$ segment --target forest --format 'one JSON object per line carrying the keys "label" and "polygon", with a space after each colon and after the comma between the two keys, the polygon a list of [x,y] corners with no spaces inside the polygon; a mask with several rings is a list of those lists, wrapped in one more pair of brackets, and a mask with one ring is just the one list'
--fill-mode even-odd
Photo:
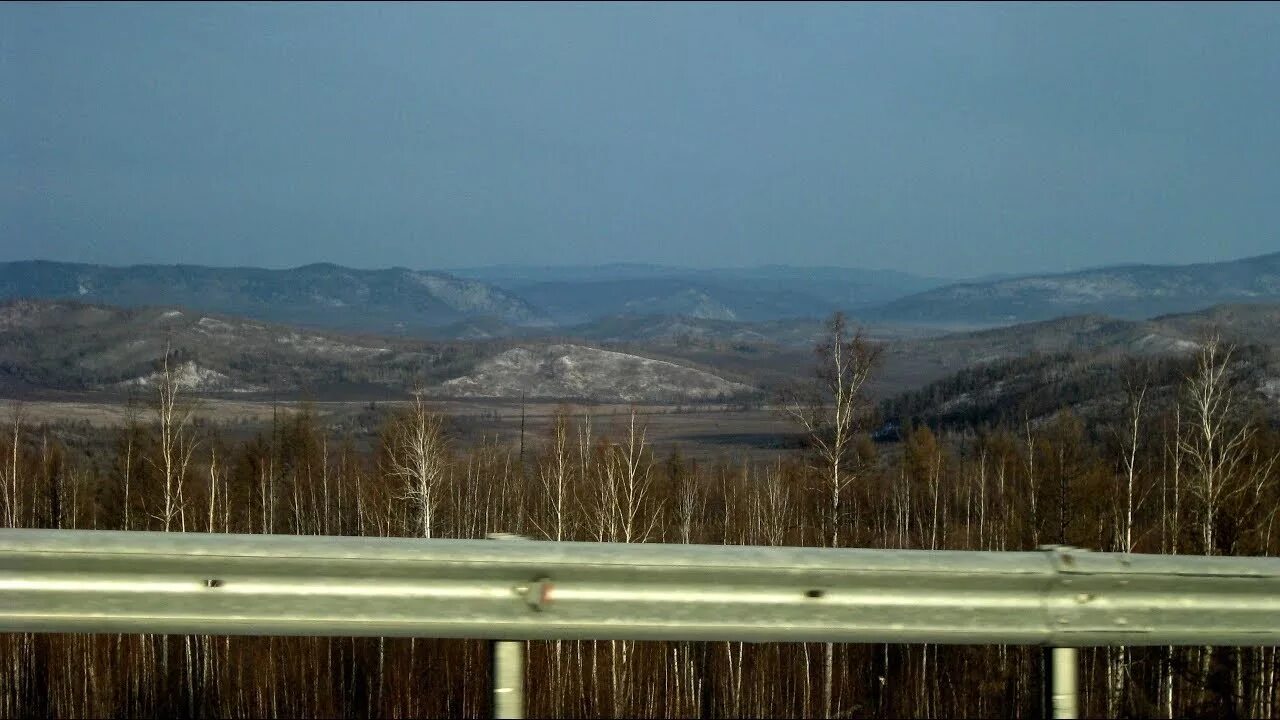
{"label": "forest", "polygon": [[[1103,551],[1211,555],[1280,555],[1280,431],[1238,381],[1249,370],[1231,347],[1211,337],[1181,366],[1139,360],[1111,367],[1106,380],[1115,390],[1108,422],[1086,421],[1064,401],[1048,412],[1041,392],[1033,410],[1001,412],[998,421],[906,426],[901,442],[873,443],[876,409],[863,391],[880,360],[874,347],[835,316],[815,354],[813,381],[781,395],[774,404],[808,438],[804,447],[767,462],[693,460],[651,447],[640,417],[608,426],[581,409],[559,413],[549,432],[514,448],[490,439],[462,448],[421,393],[405,404],[370,443],[333,433],[312,412],[283,417],[248,438],[201,421],[199,401],[174,382],[160,382],[126,428],[100,431],[93,442],[71,442],[53,426],[29,424],[16,403],[5,418],[0,446],[0,523],[3,527],[476,538],[499,532],[552,541],[738,544],[951,550],[1028,550],[1052,543]],[[7,717],[471,717],[489,714],[487,642],[436,639],[0,634],[0,715]],[[529,643],[526,682],[530,717],[1038,717],[1041,651],[1035,647],[564,641]],[[1087,717],[1274,717],[1280,714],[1276,648],[1092,648],[1081,652],[1081,711]]]}

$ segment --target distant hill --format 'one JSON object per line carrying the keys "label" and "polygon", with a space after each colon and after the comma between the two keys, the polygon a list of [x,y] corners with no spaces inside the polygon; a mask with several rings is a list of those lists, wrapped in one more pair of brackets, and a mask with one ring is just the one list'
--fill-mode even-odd
{"label": "distant hill", "polygon": [[[1046,354],[1033,354],[967,367],[925,385],[885,399],[881,406],[881,416],[898,427],[913,423],[955,428],[1005,424],[1016,426],[1028,421],[1037,426],[1065,409],[1076,413],[1100,428],[1108,428],[1122,414],[1125,398],[1124,373],[1131,372],[1132,356],[1077,351]],[[1246,403],[1240,407],[1246,413],[1256,410],[1280,422],[1280,355],[1275,350],[1249,345],[1237,348],[1231,357],[1229,381]],[[1178,390],[1187,374],[1193,373],[1194,357],[1191,353],[1145,356],[1143,368],[1148,385],[1147,403],[1148,419],[1178,402]]]}
{"label": "distant hill", "polygon": [[1098,315],[1072,316],[985,330],[956,333],[930,338],[888,343],[883,376],[898,387],[918,386],[964,368],[1016,359],[1030,354],[1049,355],[1081,352],[1112,357],[1178,355],[1192,350],[1212,332],[1233,344],[1280,348],[1280,304],[1239,304],[1218,306],[1197,312],[1164,316],[1146,320],[1127,320]]}
{"label": "distant hill", "polygon": [[67,301],[21,301],[0,303],[0,393],[10,396],[28,396],[58,392],[124,394],[154,390],[167,349],[179,380],[189,392],[246,397],[270,394],[299,395],[316,399],[372,399],[401,396],[416,386],[445,397],[546,397],[587,400],[653,402],[713,400],[753,392],[752,388],[683,364],[577,345],[521,344],[453,341],[441,342],[318,331],[224,315],[161,307],[121,308]]}
{"label": "distant hill", "polygon": [[[1280,303],[1223,305],[1197,312],[1163,316],[1147,320],[1128,320],[1099,315],[1082,315],[981,330],[945,333],[929,328],[870,324],[854,321],[871,341],[884,345],[883,364],[868,389],[881,398],[924,385],[963,369],[1020,358],[1032,353],[1043,355],[1083,352],[1093,355],[1158,357],[1184,354],[1213,331],[1234,344],[1280,347]],[[571,327],[545,330],[544,340],[565,343],[586,343],[626,352],[635,352],[728,374],[762,388],[775,387],[811,373],[814,344],[823,338],[823,322],[815,320],[744,322],[665,316],[618,315]]]}
{"label": "distant hill", "polygon": [[121,308],[66,301],[11,301],[0,305],[0,387],[69,391],[102,391],[123,393],[152,386],[167,347],[189,390],[210,393],[307,392],[330,394],[354,388],[381,394],[391,389],[399,391],[416,383],[433,384],[469,372],[488,349],[463,343],[430,343],[383,337],[340,335],[228,316],[157,307]]}
{"label": "distant hill", "polygon": [[1280,303],[1268,304],[1225,304],[1192,313],[1175,314],[1153,318],[1152,323],[1180,333],[1189,338],[1200,338],[1212,333],[1220,333],[1224,339],[1238,344],[1251,343],[1270,345],[1280,345]]}
{"label": "distant hill", "polygon": [[936,332],[998,327],[1076,315],[1099,315],[1134,320],[1197,310],[1223,303],[1280,301],[1280,253],[1230,262],[1182,266],[1128,266],[944,285],[942,280],[895,272],[848,268],[769,266],[746,268],[697,269],[629,264],[560,267],[500,266],[440,272],[404,269],[358,270],[325,263],[285,270],[148,265],[121,267],[35,261],[0,263],[0,299],[68,299],[127,307],[160,305],[316,328],[457,340],[582,338],[625,342],[670,341],[688,337],[727,342],[755,341],[787,344],[807,342],[815,324],[839,309],[888,338],[929,330]]}
{"label": "distant hill", "polygon": [[884,371],[903,394],[887,399],[881,411],[889,419],[909,418],[935,425],[960,426],[1041,417],[1067,407],[1083,414],[1103,417],[1116,412],[1123,393],[1119,368],[1135,358],[1149,362],[1153,389],[1168,403],[1201,342],[1213,333],[1237,348],[1235,376],[1242,391],[1276,416],[1280,416],[1280,304],[1221,305],[1203,311],[1135,321],[1096,316],[1076,316],[979,332],[960,333],[927,340],[889,344]]}
{"label": "distant hill", "polygon": [[1027,276],[984,282],[949,285],[900,298],[864,312],[866,318],[882,322],[967,326],[995,326],[1049,319],[1066,315],[1099,314],[1128,319],[1143,319],[1160,315],[1197,310],[1224,303],[1280,301],[1280,252],[1228,262],[1172,266],[1139,265],[1107,267],[1069,273]]}
{"label": "distant hill", "polygon": [[[560,335],[609,343],[643,342],[663,346],[704,346],[754,344],[810,348],[821,339],[826,325],[826,318],[776,320],[747,322],[700,318],[675,315],[633,315],[621,314],[598,319],[591,322],[559,329]],[[862,324],[865,334],[871,339],[884,340],[929,337],[944,334],[940,331],[907,326],[884,326],[873,324]]]}
{"label": "distant hill", "polygon": [[[50,391],[127,393],[153,387],[166,346],[189,390],[246,396],[274,393],[332,399],[394,397],[419,384],[438,394],[480,397],[556,397],[603,400],[684,401],[752,394],[742,386],[767,390],[812,373],[812,344],[822,327],[816,322],[749,323],[657,317],[621,316],[555,334],[512,340],[422,340],[316,330],[176,308],[119,308],[68,301],[11,301],[0,305],[0,392],[11,396]],[[1096,316],[1078,316],[988,330],[912,339],[870,334],[885,345],[884,362],[870,389],[877,398],[887,398],[963,372],[982,373],[1008,365],[1029,389],[1039,382],[1020,362],[1029,355],[1112,361],[1135,355],[1155,358],[1184,356],[1210,331],[1242,346],[1280,349],[1280,304],[1224,305],[1204,311],[1135,321]],[[1268,377],[1266,386],[1280,394],[1280,378]],[[470,327],[482,336],[483,322]]]}
{"label": "distant hill", "polygon": [[444,394],[474,397],[520,397],[524,392],[531,398],[579,399],[628,402],[645,401],[728,400],[736,396],[753,393],[755,389],[743,384],[731,382],[711,373],[669,362],[623,353],[576,345],[551,345],[514,348],[482,362],[471,375],[445,381],[441,389]]}
{"label": "distant hill", "polygon": [[376,332],[416,334],[426,329],[470,319],[492,317],[517,326],[547,324],[547,317],[523,299],[492,285],[437,272],[422,272],[399,268],[383,270],[359,270],[328,264],[317,264],[286,270],[150,265],[119,267],[38,261],[0,263],[0,298],[69,299],[120,306],[175,305],[198,311],[228,314],[281,323]]}
{"label": "distant hill", "polygon": [[850,268],[771,266],[743,268],[695,269],[647,265],[617,264],[613,265],[560,267],[502,266],[453,270],[455,274],[497,285],[530,301],[563,325],[575,325],[614,315],[665,315],[712,320],[763,321],[794,318],[821,318],[836,310],[849,310],[869,306],[944,284],[945,280],[916,276],[907,273]]}

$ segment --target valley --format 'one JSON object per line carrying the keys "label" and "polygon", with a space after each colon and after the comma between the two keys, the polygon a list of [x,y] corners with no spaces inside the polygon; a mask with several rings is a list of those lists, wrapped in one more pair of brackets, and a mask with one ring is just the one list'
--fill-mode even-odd
{"label": "valley", "polygon": [[[1206,268],[1118,268],[1054,280],[1003,278],[978,284],[948,286],[940,280],[854,270],[783,268],[696,271],[653,266],[471,268],[453,275],[402,270],[366,271],[316,264],[289,271],[171,267],[110,268],[52,263],[0,264],[0,295],[23,295],[0,304],[0,398],[22,403],[29,421],[106,428],[142,420],[166,376],[199,405],[199,417],[234,434],[257,433],[278,418],[308,412],[336,433],[371,439],[419,391],[449,422],[450,438],[467,448],[492,439],[518,448],[523,411],[525,440],[544,435],[557,408],[606,429],[636,411],[656,452],[678,451],[701,460],[774,457],[803,445],[798,427],[775,407],[779,395],[810,380],[826,325],[819,309],[852,305],[852,324],[881,354],[865,390],[877,425],[953,428],[1047,419],[1066,409],[1104,420],[1123,394],[1117,379],[1126,362],[1154,368],[1155,393],[1168,396],[1190,354],[1213,333],[1242,349],[1245,391],[1272,414],[1280,415],[1280,303],[1220,304],[1191,312],[1132,317],[1136,296],[1152,307],[1181,307],[1190,298],[1252,297],[1269,293],[1277,254]],[[976,297],[1012,311],[1000,317],[1017,318],[1028,292],[1050,293],[1037,307],[1075,307],[1061,293],[1088,280],[1090,308],[1117,293],[1130,301],[1116,314],[1075,314],[985,328],[957,329],[955,321],[983,323],[982,317],[955,315]],[[924,301],[953,315],[924,318],[889,310]],[[1097,274],[1114,279],[1128,273],[1123,292],[1104,293]]]}
{"label": "valley", "polygon": [[[775,460],[800,448],[804,441],[791,421],[772,410],[705,405],[697,406],[610,404],[579,404],[550,402],[482,401],[447,400],[431,402],[431,408],[447,418],[446,435],[458,451],[494,442],[518,452],[523,428],[525,445],[531,450],[544,444],[557,413],[562,413],[598,436],[621,437],[633,413],[645,432],[646,443],[660,459],[676,452],[685,458],[706,463],[733,463]],[[199,420],[229,438],[246,438],[270,429],[273,422],[286,422],[306,412],[338,438],[349,438],[358,448],[371,445],[387,421],[410,406],[408,401],[248,401],[202,396],[195,405]],[[63,398],[0,402],[0,422],[10,422],[16,412],[24,424],[55,426],[63,437],[121,432],[132,422],[147,424],[154,420],[154,413],[145,400],[134,404],[112,400]]]}

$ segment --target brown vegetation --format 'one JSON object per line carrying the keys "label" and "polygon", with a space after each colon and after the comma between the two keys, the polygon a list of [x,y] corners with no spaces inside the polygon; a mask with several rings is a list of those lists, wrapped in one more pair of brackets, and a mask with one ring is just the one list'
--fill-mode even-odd
{"label": "brown vegetation", "polygon": [[[654,455],[641,419],[633,416],[618,438],[605,437],[591,421],[560,414],[522,456],[494,440],[465,450],[449,446],[438,419],[420,399],[402,410],[368,451],[323,429],[310,412],[291,414],[245,442],[192,423],[189,408],[162,383],[150,413],[116,430],[112,453],[76,454],[15,410],[0,443],[0,519],[5,527],[30,527],[479,538],[498,531],[552,540],[999,550],[1023,550],[1054,542],[1110,551],[1246,555],[1278,553],[1280,433],[1252,417],[1232,386],[1228,351],[1215,342],[1206,344],[1178,402],[1156,403],[1144,390],[1141,372],[1126,374],[1127,408],[1109,428],[1088,427],[1068,412],[1050,422],[936,434],[927,428],[909,429],[901,446],[876,446],[864,439],[859,392],[870,356],[839,327],[823,358],[828,393],[795,408],[811,436],[810,449],[770,463],[711,463]],[[0,637],[0,716],[50,716],[479,716],[488,713],[488,652],[485,642],[457,640],[13,634]],[[533,716],[1033,716],[1038,713],[1039,653],[1037,648],[798,644],[579,642],[529,643],[528,698]],[[1276,649],[1102,648],[1081,653],[1082,709],[1089,716],[1277,715]]]}

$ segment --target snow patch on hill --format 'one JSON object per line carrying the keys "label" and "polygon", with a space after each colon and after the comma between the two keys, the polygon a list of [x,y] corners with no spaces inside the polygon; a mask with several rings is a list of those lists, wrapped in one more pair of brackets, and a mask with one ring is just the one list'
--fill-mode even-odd
{"label": "snow patch on hill", "polygon": [[1199,346],[1194,341],[1152,333],[1144,336],[1133,343],[1134,349],[1142,352],[1165,353],[1183,353],[1195,351]]}
{"label": "snow patch on hill", "polygon": [[536,312],[517,299],[504,293],[495,287],[474,281],[439,274],[419,272],[408,272],[408,278],[429,291],[433,296],[459,313],[474,315],[489,315],[506,318],[518,324],[539,324]]}
{"label": "snow patch on hill", "polygon": [[346,302],[339,298],[326,296],[313,292],[311,295],[311,299],[318,304],[329,307],[340,308],[348,306]]}
{"label": "snow patch on hill", "polygon": [[213,332],[230,334],[235,332],[236,328],[232,325],[223,321],[208,317],[201,317],[196,324],[197,327],[206,332]]}
{"label": "snow patch on hill", "polygon": [[726,380],[710,373],[668,362],[622,353],[575,345],[553,345],[541,348],[516,348],[502,353],[480,364],[472,374],[447,381],[440,387],[444,394],[468,397],[520,397],[522,392],[533,398],[574,398],[604,401],[638,402],[643,401],[715,400],[753,391],[752,387]]}
{"label": "snow patch on hill", "polygon": [[[200,366],[191,360],[174,369],[173,373],[176,384],[182,390],[190,392],[260,392],[266,389],[258,386],[236,383],[232,378],[218,371]],[[131,379],[115,384],[118,389],[138,388],[149,389],[158,387],[164,381],[164,373],[158,371],[149,375]]]}
{"label": "snow patch on hill", "polygon": [[387,347],[371,347],[348,344],[334,341],[320,336],[306,335],[291,332],[275,339],[277,343],[289,346],[299,351],[342,357],[359,357],[391,352]]}
{"label": "snow patch on hill", "polygon": [[1269,399],[1280,403],[1280,377],[1267,379],[1260,387],[1260,391]]}

